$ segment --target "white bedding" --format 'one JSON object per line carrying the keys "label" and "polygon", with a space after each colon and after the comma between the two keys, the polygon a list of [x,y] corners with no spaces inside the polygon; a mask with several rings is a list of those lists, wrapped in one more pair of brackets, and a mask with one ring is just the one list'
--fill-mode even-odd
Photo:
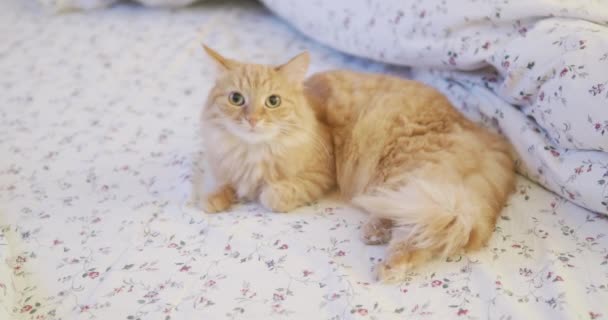
{"label": "white bedding", "polygon": [[198,155],[197,114],[213,78],[199,47],[202,40],[231,57],[265,63],[277,63],[304,49],[312,50],[313,71],[341,67],[380,71],[385,67],[345,56],[303,39],[259,6],[246,2],[231,4],[208,3],[191,9],[174,11],[146,10],[129,4],[94,13],[46,16],[31,2],[12,0],[0,3],[0,223],[0,319],[452,319],[602,319],[608,317],[608,219],[582,209],[522,178],[487,248],[476,253],[435,262],[411,273],[409,280],[397,285],[376,284],[372,267],[383,257],[384,247],[363,246],[357,234],[363,215],[329,199],[289,214],[271,214],[253,204],[245,204],[226,214],[206,216],[189,204],[192,160]]}

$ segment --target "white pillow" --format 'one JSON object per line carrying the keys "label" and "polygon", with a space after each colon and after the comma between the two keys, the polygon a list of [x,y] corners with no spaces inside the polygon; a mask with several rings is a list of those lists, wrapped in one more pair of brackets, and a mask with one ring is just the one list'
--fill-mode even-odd
{"label": "white pillow", "polygon": [[[106,7],[121,0],[38,0],[43,4],[57,11],[84,10],[96,9]],[[147,6],[154,7],[177,7],[189,5],[200,0],[135,0],[135,1]]]}

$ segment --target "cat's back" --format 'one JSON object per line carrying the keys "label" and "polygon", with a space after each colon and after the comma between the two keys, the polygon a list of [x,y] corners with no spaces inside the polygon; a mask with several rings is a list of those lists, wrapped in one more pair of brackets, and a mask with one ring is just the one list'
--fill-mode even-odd
{"label": "cat's back", "polygon": [[419,82],[383,74],[366,73],[347,70],[332,70],[314,74],[306,80],[306,85],[313,87],[320,85],[331,89],[337,91],[357,92],[364,91],[393,91],[398,90],[402,92],[410,92],[414,90],[434,91],[434,89]]}
{"label": "cat's back", "polygon": [[448,121],[466,121],[451,105],[448,99],[436,89],[420,82],[387,75],[356,72],[345,70],[335,70],[313,74],[305,83],[305,92],[317,114],[321,119],[334,126],[350,122],[362,112],[371,110],[370,108],[381,107],[387,114],[395,112],[407,117],[431,117],[437,120],[442,118]]}

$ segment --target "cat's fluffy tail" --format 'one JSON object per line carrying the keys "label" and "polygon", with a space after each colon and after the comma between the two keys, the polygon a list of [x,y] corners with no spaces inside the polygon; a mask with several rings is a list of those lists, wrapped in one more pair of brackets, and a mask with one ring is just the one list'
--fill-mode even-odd
{"label": "cat's fluffy tail", "polygon": [[452,254],[463,248],[477,248],[484,244],[491,235],[495,220],[498,213],[486,200],[470,190],[464,185],[459,185],[414,179],[404,186],[396,190],[379,188],[372,192],[354,197],[352,203],[377,217],[390,219],[395,222],[390,246],[398,246],[404,250],[414,251],[427,250],[427,257],[439,255],[443,256]]}

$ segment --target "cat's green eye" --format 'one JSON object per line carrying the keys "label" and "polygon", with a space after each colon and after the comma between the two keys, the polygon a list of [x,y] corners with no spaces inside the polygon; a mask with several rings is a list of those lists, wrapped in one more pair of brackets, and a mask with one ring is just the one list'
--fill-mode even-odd
{"label": "cat's green eye", "polygon": [[241,93],[237,92],[231,92],[229,96],[229,102],[232,104],[236,106],[240,106],[244,105],[245,101],[245,99],[243,95]]}
{"label": "cat's green eye", "polygon": [[268,108],[275,108],[279,107],[281,103],[281,99],[280,96],[276,95],[272,95],[268,97],[265,103]]}

